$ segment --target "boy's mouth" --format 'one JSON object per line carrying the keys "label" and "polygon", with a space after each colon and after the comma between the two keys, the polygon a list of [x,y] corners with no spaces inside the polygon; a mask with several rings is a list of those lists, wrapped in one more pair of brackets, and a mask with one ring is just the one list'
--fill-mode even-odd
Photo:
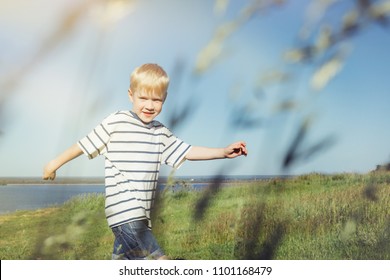
{"label": "boy's mouth", "polygon": [[154,115],[154,112],[142,112],[143,114],[147,116],[151,116]]}

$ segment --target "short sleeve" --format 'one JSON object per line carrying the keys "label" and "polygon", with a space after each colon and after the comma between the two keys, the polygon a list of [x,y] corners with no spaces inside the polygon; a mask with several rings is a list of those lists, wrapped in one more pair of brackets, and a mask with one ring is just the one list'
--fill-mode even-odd
{"label": "short sleeve", "polygon": [[164,146],[164,149],[162,153],[162,163],[170,166],[176,168],[178,168],[184,163],[186,154],[190,151],[191,146],[178,138],[167,129],[165,127],[166,132],[162,134],[162,142]]}
{"label": "short sleeve", "polygon": [[111,115],[105,119],[97,126],[87,135],[85,137],[78,141],[78,145],[81,149],[85,155],[87,155],[89,159],[92,159],[99,155],[105,154],[107,151],[107,143],[109,142],[111,134],[108,124],[112,115]]}

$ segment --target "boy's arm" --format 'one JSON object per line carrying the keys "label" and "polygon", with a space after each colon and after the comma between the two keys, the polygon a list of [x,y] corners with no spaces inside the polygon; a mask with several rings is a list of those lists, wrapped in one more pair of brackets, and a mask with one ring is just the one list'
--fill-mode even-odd
{"label": "boy's arm", "polygon": [[224,148],[210,148],[206,147],[192,146],[186,156],[186,160],[207,160],[227,158],[234,158],[243,155],[247,156],[247,150],[245,142],[239,141],[228,146]]}
{"label": "boy's arm", "polygon": [[42,179],[46,180],[51,179],[49,180],[54,180],[56,176],[56,170],[58,170],[61,166],[79,156],[83,153],[78,144],[75,144],[69,148],[57,157],[49,162],[44,168],[43,175]]}

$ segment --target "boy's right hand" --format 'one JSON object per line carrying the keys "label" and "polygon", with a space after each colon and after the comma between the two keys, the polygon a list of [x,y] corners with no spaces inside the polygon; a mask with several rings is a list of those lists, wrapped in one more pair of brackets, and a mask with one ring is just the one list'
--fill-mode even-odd
{"label": "boy's right hand", "polygon": [[43,180],[54,180],[56,176],[56,171],[57,170],[53,169],[53,164],[50,162],[44,167],[43,176],[42,175]]}
{"label": "boy's right hand", "polygon": [[57,170],[64,164],[71,160],[72,160],[77,157],[83,153],[81,149],[78,145],[77,143],[76,143],[61,154],[59,156],[52,160],[44,167],[43,174],[42,178],[45,180],[54,180],[56,176],[56,170]]}

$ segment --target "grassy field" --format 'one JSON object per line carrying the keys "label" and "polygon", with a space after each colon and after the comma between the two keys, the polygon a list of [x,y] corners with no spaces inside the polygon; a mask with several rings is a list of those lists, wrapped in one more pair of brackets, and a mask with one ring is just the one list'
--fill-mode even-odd
{"label": "grassy field", "polygon": [[[180,191],[167,190],[163,192],[156,206],[154,221],[154,232],[165,251],[171,258],[192,259],[372,259],[390,259],[390,173],[372,173],[367,175],[349,174],[326,175],[311,174],[289,179],[278,179],[248,183],[238,183],[231,186],[221,187],[217,184],[212,188],[201,191],[196,191],[186,188]],[[23,211],[0,216],[0,259],[111,259],[113,237],[104,217],[104,198],[101,194],[76,197],[60,207],[31,211]]]}

